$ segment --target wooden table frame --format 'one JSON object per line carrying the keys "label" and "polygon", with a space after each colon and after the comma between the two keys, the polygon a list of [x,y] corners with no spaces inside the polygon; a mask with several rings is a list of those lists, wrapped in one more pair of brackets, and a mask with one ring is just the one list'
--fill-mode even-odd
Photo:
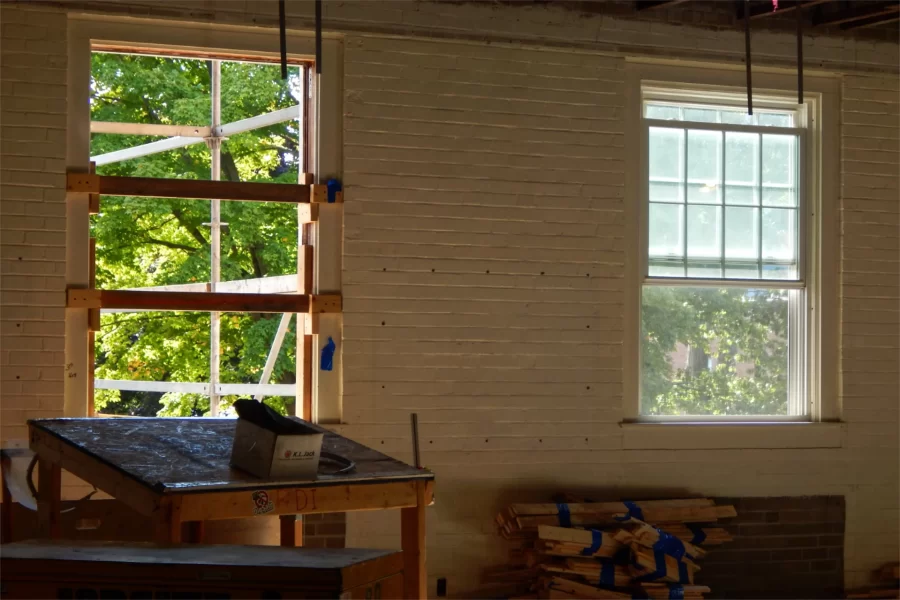
{"label": "wooden table frame", "polygon": [[66,470],[155,521],[157,543],[178,543],[183,541],[183,524],[213,520],[246,518],[257,516],[297,515],[365,510],[401,509],[401,544],[404,560],[404,577],[406,598],[425,598],[427,581],[425,565],[425,507],[433,503],[434,480],[417,479],[382,482],[338,484],[330,482],[262,488],[250,490],[212,489],[208,491],[159,492],[141,483],[125,473],[29,424],[31,450],[39,456],[38,507],[39,529],[46,538],[60,538],[59,515],[61,496],[61,469]]}

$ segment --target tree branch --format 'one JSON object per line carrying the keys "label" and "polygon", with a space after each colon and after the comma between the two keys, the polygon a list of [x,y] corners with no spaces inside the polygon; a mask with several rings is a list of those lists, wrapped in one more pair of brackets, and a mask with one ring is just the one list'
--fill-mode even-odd
{"label": "tree branch", "polygon": [[202,249],[197,247],[165,241],[166,240],[159,240],[148,236],[145,240],[141,241],[142,244],[154,244],[159,245],[173,249],[180,249],[188,252],[192,252]]}

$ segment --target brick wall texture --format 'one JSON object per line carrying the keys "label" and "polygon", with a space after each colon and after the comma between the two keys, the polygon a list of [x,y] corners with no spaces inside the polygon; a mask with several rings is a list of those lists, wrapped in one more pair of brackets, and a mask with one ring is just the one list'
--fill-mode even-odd
{"label": "brick wall texture", "polygon": [[[804,49],[808,64],[841,76],[840,201],[841,398],[846,426],[842,448],[790,450],[653,451],[623,450],[621,428],[624,372],[622,362],[625,250],[636,241],[624,238],[626,183],[624,66],[628,53],[735,62],[743,52],[743,34],[582,15],[545,4],[512,8],[494,3],[386,2],[325,3],[326,28],[344,33],[344,175],[345,185],[343,401],[344,433],[402,459],[409,459],[408,413],[419,412],[423,462],[438,474],[437,502],[428,515],[429,586],[446,576],[451,596],[478,589],[480,568],[504,561],[503,545],[493,532],[492,515],[513,498],[539,501],[558,491],[603,487],[610,495],[843,496],[847,505],[843,569],[848,587],[865,582],[872,567],[898,557],[898,399],[900,347],[900,207],[897,45],[848,38],[810,37]],[[2,331],[2,440],[22,438],[26,417],[62,414],[64,258],[65,14],[58,4],[2,4],[2,14]],[[68,10],[270,27],[277,22],[277,3],[210,0],[202,2],[67,2]],[[359,513],[347,516],[347,545],[398,546],[399,514]],[[794,41],[791,35],[763,32],[754,36],[755,64],[793,65]],[[309,29],[312,2],[289,2],[289,28]]]}
{"label": "brick wall texture", "polygon": [[845,504],[843,496],[817,496],[813,497],[717,498],[717,504],[733,504],[739,514],[725,526],[735,539],[724,546],[709,546],[709,552],[700,562],[702,568],[696,583],[712,587],[710,598],[736,599],[789,598],[841,598],[843,588],[843,538],[845,523]]}

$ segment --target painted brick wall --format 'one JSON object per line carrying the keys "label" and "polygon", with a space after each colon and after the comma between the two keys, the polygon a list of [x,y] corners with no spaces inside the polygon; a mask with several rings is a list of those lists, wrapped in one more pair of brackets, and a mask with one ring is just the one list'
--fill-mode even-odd
{"label": "painted brick wall", "polygon": [[[419,412],[424,463],[438,473],[437,502],[428,514],[430,580],[446,575],[451,595],[477,588],[479,568],[504,561],[503,546],[493,532],[492,513],[512,499],[540,501],[558,490],[605,490],[611,495],[846,496],[847,523],[844,565],[848,586],[864,582],[871,567],[898,556],[898,445],[899,221],[897,45],[818,37],[807,41],[809,65],[858,71],[844,80],[842,112],[842,397],[847,428],[844,448],[802,450],[624,451],[621,442],[623,259],[624,185],[623,56],[582,51],[637,49],[656,55],[733,60],[743,51],[741,33],[691,30],[664,24],[583,17],[547,6],[521,8],[426,2],[326,3],[326,25],[345,32],[345,282],[344,432],[400,458],[410,458],[407,413]],[[65,21],[50,5],[2,5],[2,199],[3,439],[23,436],[24,410],[62,410],[63,143],[65,78],[41,79],[65,66]],[[276,3],[208,1],[200,2],[71,2],[65,6],[117,14],[272,26],[278,13]],[[398,545],[399,514],[349,515],[348,545]],[[793,59],[793,38],[767,32],[754,38],[761,61],[788,65]],[[308,27],[312,3],[290,2],[290,27]],[[362,31],[470,38],[426,41],[361,35]],[[27,366],[10,365],[20,349],[39,352]],[[31,54],[42,55],[42,66],[13,64]],[[496,43],[511,39],[544,45],[512,48]],[[23,274],[16,271],[20,256],[35,266]],[[37,116],[15,126],[11,112]]]}
{"label": "painted brick wall", "polygon": [[66,13],[51,7],[19,7],[4,3],[0,9],[0,112],[0,297],[0,384],[2,388],[2,412],[0,416],[0,438],[3,444],[27,440],[26,418],[62,416],[64,367],[65,209],[66,100]]}

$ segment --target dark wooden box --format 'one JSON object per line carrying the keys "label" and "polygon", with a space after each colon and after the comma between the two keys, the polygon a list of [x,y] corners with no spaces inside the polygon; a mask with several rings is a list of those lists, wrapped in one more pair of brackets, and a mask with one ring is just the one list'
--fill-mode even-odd
{"label": "dark wooden box", "polygon": [[0,598],[131,598],[135,599],[214,598],[337,598],[356,599],[401,598],[403,594],[402,553],[376,549],[315,549],[262,546],[230,546],[126,544],[110,542],[64,542],[29,541],[3,545],[0,551]]}

